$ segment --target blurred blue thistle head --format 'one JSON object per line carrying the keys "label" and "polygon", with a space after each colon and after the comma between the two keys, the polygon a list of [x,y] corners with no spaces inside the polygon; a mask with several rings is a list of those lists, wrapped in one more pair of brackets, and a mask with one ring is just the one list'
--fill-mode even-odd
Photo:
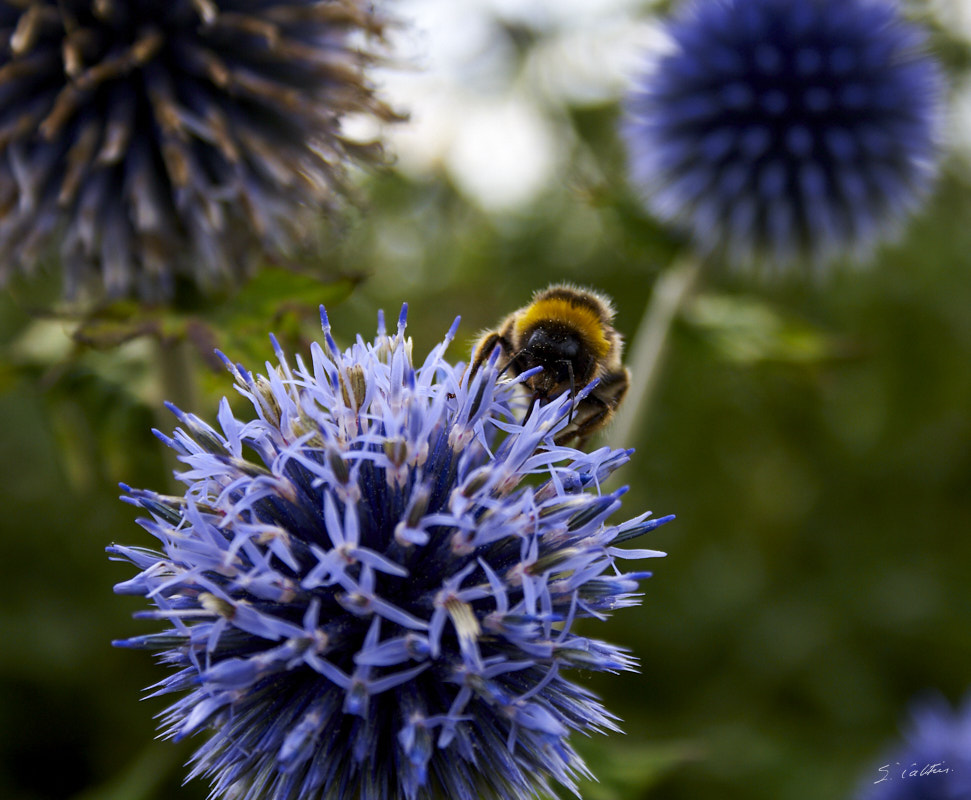
{"label": "blurred blue thistle head", "polygon": [[923,31],[902,19],[894,0],[691,0],[665,26],[667,46],[651,59],[627,98],[624,132],[633,183],[644,191],[649,209],[662,220],[681,226],[705,255],[719,248],[734,263],[753,262],[779,266],[803,260],[818,264],[843,254],[864,258],[878,241],[893,235],[926,194],[935,176],[942,116],[943,76],[935,60],[925,53]]}
{"label": "blurred blue thistle head", "polygon": [[856,800],[962,800],[971,797],[971,692],[960,707],[954,709],[944,697],[938,694],[922,697],[912,705],[902,741],[884,755],[862,781]]}
{"label": "blurred blue thistle head", "polygon": [[324,316],[324,342],[292,367],[274,339],[277,360],[262,377],[227,362],[241,394],[252,404],[256,417],[238,420],[224,398],[215,428],[174,408],[181,425],[171,438],[158,434],[188,468],[178,476],[188,487],[181,498],[126,487],[128,501],[151,514],[139,523],[159,541],[159,550],[113,545],[108,552],[141,570],[115,591],[147,597],[156,607],[140,616],[165,622],[168,629],[116,643],[156,650],[175,672],[155,686],[155,694],[184,693],[163,715],[164,736],[179,738],[210,727],[210,737],[194,754],[191,775],[209,777],[215,797],[255,800],[538,797],[555,782],[574,789],[587,768],[568,743],[570,733],[616,730],[616,720],[589,691],[566,677],[574,669],[614,672],[635,669],[628,651],[574,631],[574,622],[638,604],[638,582],[650,573],[622,571],[622,561],[664,554],[618,547],[667,520],[642,515],[617,524],[607,519],[619,509],[622,490],[602,494],[599,484],[629,458],[629,451],[604,448],[588,453],[554,444],[554,435],[568,423],[571,399],[568,395],[536,408],[523,423],[514,412],[519,381],[500,380],[495,354],[471,381],[443,355],[457,327],[415,368],[403,310],[395,334],[386,334],[382,320],[373,344],[360,339],[344,352],[336,346]]}
{"label": "blurred blue thistle head", "polygon": [[383,22],[366,0],[318,3],[310,0],[126,0],[28,0],[0,3],[0,285],[18,270],[29,270],[58,246],[67,297],[73,297],[83,285],[115,297],[135,293],[150,301],[170,297],[176,273],[209,288],[231,285],[253,268],[259,257],[279,255],[304,240],[315,217],[337,210],[345,193],[347,165],[380,158],[380,147],[347,140],[340,123],[350,113],[390,120],[395,115],[376,97],[366,75],[381,42]]}

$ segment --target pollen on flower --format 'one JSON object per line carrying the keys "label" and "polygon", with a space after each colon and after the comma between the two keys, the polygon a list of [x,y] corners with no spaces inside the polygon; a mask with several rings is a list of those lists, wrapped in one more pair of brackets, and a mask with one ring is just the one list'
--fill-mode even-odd
{"label": "pollen on flower", "polygon": [[617,730],[617,721],[588,690],[570,680],[569,670],[632,671],[636,662],[623,648],[580,634],[572,623],[639,603],[638,585],[648,572],[624,573],[621,561],[664,554],[616,547],[666,521],[644,515],[613,525],[622,490],[603,495],[599,484],[631,454],[603,448],[590,454],[554,444],[554,436],[569,421],[569,396],[538,406],[524,422],[516,408],[516,382],[501,377],[494,358],[469,383],[463,366],[444,358],[458,322],[418,367],[414,365],[403,312],[390,335],[380,318],[376,339],[339,349],[323,314],[324,340],[292,363],[274,340],[277,363],[262,377],[226,360],[238,391],[252,404],[252,415],[239,420],[225,401],[219,405],[216,427],[173,407],[179,426],[172,436],[158,435],[181,459],[184,498],[126,487],[126,500],[148,513],[139,523],[158,540],[158,550],[112,544],[111,557],[132,563],[139,572],[115,591],[146,596],[164,630],[119,641],[121,646],[157,650],[173,671],[154,690],[179,695],[162,717],[162,734],[173,739],[206,732],[192,759],[190,777],[210,780],[213,798],[276,800],[522,798],[547,796],[556,783],[573,791],[588,770],[569,742],[571,734]]}

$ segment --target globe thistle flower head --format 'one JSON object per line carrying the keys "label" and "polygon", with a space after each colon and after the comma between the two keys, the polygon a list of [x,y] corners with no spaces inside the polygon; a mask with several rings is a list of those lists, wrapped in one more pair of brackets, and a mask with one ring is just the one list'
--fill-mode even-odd
{"label": "globe thistle flower head", "polygon": [[185,465],[183,497],[127,488],[127,501],[150,513],[140,524],[159,541],[157,550],[112,544],[108,552],[140,570],[115,591],[147,597],[156,608],[140,615],[165,622],[167,629],[116,643],[158,651],[174,672],[154,687],[155,694],[182,693],[163,716],[163,735],[177,739],[210,728],[209,739],[195,751],[191,775],[210,779],[214,797],[271,800],[511,798],[538,797],[556,782],[572,789],[587,769],[569,743],[570,733],[615,730],[618,722],[588,690],[568,679],[569,670],[622,671],[636,667],[630,652],[573,630],[575,622],[639,603],[638,582],[650,573],[622,571],[621,561],[664,554],[618,547],[667,520],[642,516],[612,524],[623,490],[603,494],[600,483],[629,458],[629,451],[604,448],[588,453],[554,444],[554,437],[569,421],[571,397],[563,396],[525,415],[516,413],[517,381],[501,380],[495,355],[471,381],[443,355],[457,327],[416,367],[403,311],[396,330],[339,350],[324,316],[325,341],[292,367],[280,348],[262,376],[227,362],[240,393],[254,407],[250,418],[237,418],[225,398],[218,409],[218,429],[173,407],[180,424],[171,437],[158,433]]}
{"label": "globe thistle flower head", "polygon": [[904,730],[904,740],[881,758],[877,768],[868,773],[857,795],[857,800],[962,800],[971,796],[971,693],[959,708],[952,708],[944,697],[936,694],[921,699],[913,704],[907,726]]}
{"label": "globe thistle flower head", "polygon": [[382,35],[382,21],[364,0],[269,0],[257,3],[234,0],[25,0],[0,4],[0,284],[16,270],[28,270],[58,244],[66,292],[71,297],[83,285],[100,285],[110,297],[136,293],[152,301],[169,296],[175,274],[183,274],[207,288],[233,283],[263,255],[276,255],[301,242],[315,213],[334,211],[343,194],[347,164],[378,158],[378,148],[351,141],[340,130],[345,116],[360,113],[388,120],[395,116],[375,95],[366,74]]}
{"label": "globe thistle flower head", "polygon": [[644,191],[648,208],[662,220],[681,226],[705,255],[720,248],[730,261],[782,266],[803,260],[818,264],[843,254],[864,258],[878,240],[892,236],[928,191],[935,173],[941,117],[942,76],[936,62],[925,53],[921,30],[901,18],[894,0],[692,0],[665,25],[667,43],[637,79],[626,101],[624,131],[633,183]]}

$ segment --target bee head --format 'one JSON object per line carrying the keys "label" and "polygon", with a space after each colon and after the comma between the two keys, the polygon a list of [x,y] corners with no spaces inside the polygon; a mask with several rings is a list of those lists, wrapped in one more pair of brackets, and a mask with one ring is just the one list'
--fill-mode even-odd
{"label": "bee head", "polygon": [[517,371],[522,372],[540,365],[544,370],[530,379],[529,384],[539,398],[550,399],[568,390],[585,386],[595,376],[596,356],[585,343],[581,334],[569,326],[557,323],[537,326],[532,330],[516,358]]}

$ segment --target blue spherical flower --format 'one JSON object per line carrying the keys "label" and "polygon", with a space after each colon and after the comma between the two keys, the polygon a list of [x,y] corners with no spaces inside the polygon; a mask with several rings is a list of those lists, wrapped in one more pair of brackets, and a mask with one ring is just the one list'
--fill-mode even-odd
{"label": "blue spherical flower", "polygon": [[378,149],[348,140],[341,128],[342,118],[359,112],[388,120],[395,115],[376,97],[367,77],[383,24],[367,0],[324,2],[303,0],[22,0],[0,5],[0,283],[57,250],[64,268],[65,291],[70,296],[87,284],[114,296],[136,293],[151,301],[170,296],[175,275],[183,275],[207,288],[232,283],[253,268],[261,256],[279,254],[303,240],[321,211],[331,211],[341,199],[347,164],[377,157]]}
{"label": "blue spherical flower", "polygon": [[638,604],[638,581],[650,573],[621,571],[620,560],[664,555],[617,547],[662,523],[645,514],[618,524],[607,520],[619,508],[622,490],[601,494],[600,483],[629,457],[629,451],[602,449],[589,453],[554,444],[554,435],[568,423],[571,398],[563,395],[519,421],[516,381],[500,380],[495,357],[470,381],[442,355],[456,328],[415,368],[403,310],[397,331],[338,350],[324,316],[325,343],[292,367],[279,347],[264,377],[227,363],[256,417],[239,420],[224,399],[218,411],[219,429],[174,408],[181,425],[171,438],[158,434],[188,468],[178,476],[188,487],[181,498],[130,488],[126,499],[152,515],[139,523],[160,542],[159,550],[113,545],[108,551],[141,570],[115,591],[146,596],[157,608],[142,615],[168,623],[165,631],[127,639],[118,645],[158,650],[175,672],[156,686],[157,693],[184,692],[164,715],[164,734],[175,739],[209,728],[210,736],[194,755],[191,775],[210,778],[214,796],[248,800],[537,797],[555,781],[569,787],[588,770],[567,741],[571,732],[615,730],[615,719],[588,690],[567,678],[569,670],[630,671],[636,663],[626,650],[575,632],[574,622]]}
{"label": "blue spherical flower", "polygon": [[953,709],[943,697],[936,695],[920,701],[913,706],[903,743],[887,754],[865,780],[857,796],[858,800],[965,800],[971,796],[971,694],[959,709]]}
{"label": "blue spherical flower", "polygon": [[785,264],[804,256],[817,263],[844,252],[863,257],[878,239],[892,234],[925,193],[934,177],[940,122],[941,74],[934,60],[924,53],[922,31],[901,19],[895,1],[886,0],[694,0],[666,24],[667,45],[639,77],[626,103],[625,136],[633,182],[645,191],[650,210],[660,218],[683,227],[705,253],[722,247],[730,260]]}

